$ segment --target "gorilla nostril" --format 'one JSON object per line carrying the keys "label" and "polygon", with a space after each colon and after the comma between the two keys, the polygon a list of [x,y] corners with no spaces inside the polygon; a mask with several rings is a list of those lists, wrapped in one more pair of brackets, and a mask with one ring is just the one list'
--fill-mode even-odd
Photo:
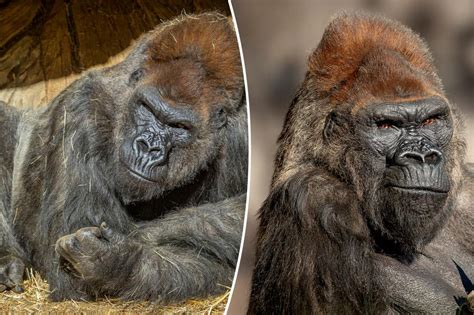
{"label": "gorilla nostril", "polygon": [[436,164],[441,160],[441,156],[440,152],[432,150],[426,153],[424,158],[425,162],[425,163],[430,164]]}
{"label": "gorilla nostril", "polygon": [[165,139],[156,137],[152,139],[150,139],[146,135],[137,137],[133,143],[133,149],[135,153],[136,157],[142,158],[142,162],[148,165],[162,165],[166,163],[168,159],[168,155],[171,148],[171,142]]}
{"label": "gorilla nostril", "polygon": [[426,152],[407,151],[400,153],[395,159],[396,164],[404,166],[410,164],[421,164],[425,163],[431,165],[439,163],[441,159],[441,153],[436,150],[430,150]]}
{"label": "gorilla nostril", "polygon": [[148,152],[152,150],[150,148],[148,142],[143,139],[138,139],[134,142],[136,143],[136,148],[141,152]]}
{"label": "gorilla nostril", "polygon": [[148,150],[149,153],[161,153],[163,151],[161,146],[156,146],[154,147],[150,147]]}
{"label": "gorilla nostril", "polygon": [[415,152],[403,152],[400,156],[401,159],[409,163],[424,163],[424,158],[422,154]]}

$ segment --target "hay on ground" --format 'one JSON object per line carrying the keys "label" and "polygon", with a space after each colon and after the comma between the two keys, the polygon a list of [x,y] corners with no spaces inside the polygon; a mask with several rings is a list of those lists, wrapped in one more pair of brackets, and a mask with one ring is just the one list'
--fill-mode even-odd
{"label": "hay on ground", "polygon": [[76,301],[52,302],[48,300],[49,291],[47,282],[41,278],[38,273],[28,270],[28,276],[24,283],[25,291],[21,294],[8,291],[0,293],[0,312],[6,311],[10,313],[36,313],[61,314],[65,313],[82,314],[171,314],[223,314],[228,299],[229,291],[222,295],[205,300],[190,300],[185,303],[174,305],[163,306],[156,303],[145,301],[125,301],[114,299],[105,299],[94,302]]}

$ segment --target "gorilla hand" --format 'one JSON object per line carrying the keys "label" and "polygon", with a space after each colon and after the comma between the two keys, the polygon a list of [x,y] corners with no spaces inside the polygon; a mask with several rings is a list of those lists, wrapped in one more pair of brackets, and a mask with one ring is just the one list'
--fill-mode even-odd
{"label": "gorilla hand", "polygon": [[0,292],[7,290],[11,290],[17,293],[23,292],[22,282],[25,270],[25,264],[22,259],[12,254],[7,254],[3,255],[0,259]]}
{"label": "gorilla hand", "polygon": [[95,286],[99,285],[105,288],[120,288],[122,283],[126,282],[137,261],[137,257],[141,252],[141,246],[130,240],[124,235],[114,231],[103,222],[100,227],[88,227],[80,229],[75,233],[61,237],[56,243],[56,251],[60,256],[60,262],[62,267],[67,271],[73,275],[81,278],[87,283]]}

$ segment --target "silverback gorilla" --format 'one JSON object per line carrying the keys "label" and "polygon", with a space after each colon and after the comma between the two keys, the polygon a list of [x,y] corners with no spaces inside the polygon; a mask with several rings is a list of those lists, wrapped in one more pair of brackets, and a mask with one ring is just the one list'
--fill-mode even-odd
{"label": "silverback gorilla", "polygon": [[0,281],[2,288],[20,291],[24,267],[30,265],[48,279],[52,300],[75,299],[92,299],[103,296],[131,299],[151,299],[166,303],[218,293],[231,283],[238,254],[245,207],[247,176],[247,119],[243,78],[236,35],[229,19],[216,13],[183,16],[163,24],[140,39],[126,59],[114,67],[90,72],[67,88],[44,109],[20,112],[5,105],[0,105],[0,184],[1,238]]}
{"label": "silverback gorilla", "polygon": [[328,26],[319,45],[309,59],[309,67],[305,79],[290,108],[280,137],[271,192],[260,210],[256,268],[254,272],[249,314],[264,314],[440,313],[453,313],[473,288],[468,277],[474,277],[473,214],[474,166],[463,165],[464,145],[455,106],[448,101],[426,45],[410,30],[396,22],[359,12],[339,14]]}

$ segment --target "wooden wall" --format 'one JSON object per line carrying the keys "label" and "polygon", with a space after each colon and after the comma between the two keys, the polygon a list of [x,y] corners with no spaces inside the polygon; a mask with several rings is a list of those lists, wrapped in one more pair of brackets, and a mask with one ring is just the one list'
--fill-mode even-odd
{"label": "wooden wall", "polygon": [[153,28],[162,21],[174,17],[182,12],[195,13],[212,10],[217,10],[229,15],[227,1],[223,0],[0,0],[0,100],[17,107],[38,106],[46,104],[73,81],[83,71],[92,67],[114,64],[125,56],[127,48],[143,33]]}

